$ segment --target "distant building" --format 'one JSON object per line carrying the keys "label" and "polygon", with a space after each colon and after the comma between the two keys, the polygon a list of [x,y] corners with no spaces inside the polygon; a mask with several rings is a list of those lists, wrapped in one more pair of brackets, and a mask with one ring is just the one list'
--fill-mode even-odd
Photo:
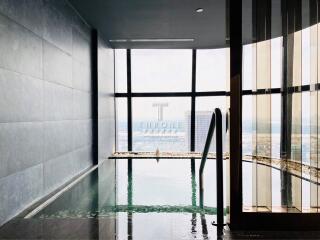
{"label": "distant building", "polygon": [[[195,151],[199,151],[199,152],[203,151],[203,150],[207,136],[208,131],[212,115],[212,111],[196,111],[195,122],[196,126],[195,127]],[[192,113],[188,112],[185,114],[188,132],[187,130],[188,147],[191,143],[191,130],[190,132],[191,126],[191,114]],[[212,142],[211,149],[212,150],[213,143]]]}

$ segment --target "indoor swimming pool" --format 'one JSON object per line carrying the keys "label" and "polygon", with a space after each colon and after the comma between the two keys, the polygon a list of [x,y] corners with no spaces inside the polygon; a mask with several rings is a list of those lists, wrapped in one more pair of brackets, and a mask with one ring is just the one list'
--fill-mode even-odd
{"label": "indoor swimming pool", "polygon": [[212,223],[215,219],[216,214],[215,181],[215,160],[208,160],[204,174],[205,189],[204,194],[204,208],[199,208],[198,171],[201,159],[134,159],[130,160],[124,159],[116,159],[116,171],[110,170],[110,163],[106,161],[71,188],[66,191],[52,202],[39,211],[27,217],[38,220],[54,221],[65,220],[92,219],[107,220],[111,226],[107,229],[113,231],[115,239],[216,239],[216,230]]}

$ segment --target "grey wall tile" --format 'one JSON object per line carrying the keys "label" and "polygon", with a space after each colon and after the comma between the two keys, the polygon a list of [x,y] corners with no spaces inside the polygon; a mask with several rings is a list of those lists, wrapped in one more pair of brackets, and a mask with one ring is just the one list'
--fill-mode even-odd
{"label": "grey wall tile", "polygon": [[84,147],[73,152],[74,166],[74,170],[78,173],[79,173],[93,165],[92,154],[92,149],[91,145],[87,145],[89,146]]}
{"label": "grey wall tile", "polygon": [[70,88],[55,84],[47,82],[45,82],[44,85],[44,119],[48,121],[55,120],[71,120],[73,115],[73,90]]}
{"label": "grey wall tile", "polygon": [[70,8],[65,1],[44,0],[44,30],[43,35],[44,39],[54,44],[67,53],[72,54],[72,19],[68,13],[70,12]]}
{"label": "grey wall tile", "polygon": [[72,57],[51,44],[44,41],[43,50],[44,55],[43,56],[43,68],[44,80],[57,83],[63,85],[70,87],[72,87]]}
{"label": "grey wall tile", "polygon": [[91,58],[91,51],[90,40],[89,36],[85,36],[81,33],[75,29],[74,28],[72,32],[73,36],[72,40],[73,39],[72,43],[73,47],[73,52],[72,54],[74,59],[78,60],[79,61],[88,66],[90,66],[91,62],[90,60]]}
{"label": "grey wall tile", "polygon": [[45,162],[44,165],[44,190],[47,195],[49,193],[66,182],[72,178],[75,174],[73,152],[71,152]]}
{"label": "grey wall tile", "polygon": [[43,0],[0,0],[0,12],[7,16],[36,34],[41,37],[43,30]]}
{"label": "grey wall tile", "polygon": [[0,192],[6,194],[0,194],[0,226],[6,221],[15,216],[18,212],[22,211],[25,207],[29,206],[43,194],[43,168],[42,164],[40,164],[4,178],[0,178]]}
{"label": "grey wall tile", "polygon": [[73,148],[73,121],[71,120],[68,120],[64,121],[56,121],[44,122],[44,161],[47,161],[51,159],[56,158],[67,153],[72,152]]}
{"label": "grey wall tile", "polygon": [[79,149],[73,152],[68,153],[57,158],[52,159],[44,163],[44,189],[45,193],[49,193],[83,171],[92,165],[91,149],[91,145],[86,147]]}
{"label": "grey wall tile", "polygon": [[28,123],[0,123],[0,161],[1,165],[0,170],[0,178],[7,176],[14,173],[25,169],[38,164],[43,161],[43,123],[39,122],[32,122]]}
{"label": "grey wall tile", "polygon": [[73,111],[74,111],[73,115],[74,119],[79,120],[90,119],[92,118],[92,114],[91,99],[92,98],[91,93],[85,92],[83,91],[73,90]]}
{"label": "grey wall tile", "polygon": [[1,69],[0,67],[0,122],[35,121],[39,121],[43,120],[43,81],[7,70]]}
{"label": "grey wall tile", "polygon": [[[92,129],[91,88],[91,69],[90,52],[91,30],[72,9],[66,0],[13,0],[2,0],[0,4],[0,69],[0,109],[0,123],[0,137],[0,193],[6,193],[0,195],[0,225],[18,213],[34,201],[49,193],[92,165]],[[99,71],[102,76],[99,82],[99,119],[99,143],[101,159],[109,155],[114,147],[114,138],[113,67],[113,50],[109,49],[103,41],[99,41]],[[107,174],[114,174],[114,163],[110,163]]]}
{"label": "grey wall tile", "polygon": [[75,150],[79,148],[90,145],[92,142],[92,120],[74,120],[73,123],[73,149]]}
{"label": "grey wall tile", "polygon": [[91,90],[92,85],[91,82],[91,67],[80,62],[76,60],[73,60],[73,72],[72,76],[73,84],[73,88],[77,89],[78,90],[86,91],[90,92]]}
{"label": "grey wall tile", "polygon": [[90,38],[91,30],[72,9],[66,0],[13,0],[2,0],[0,4],[0,148],[0,225],[18,213],[34,201],[49,193],[92,165],[92,144],[91,81]]}
{"label": "grey wall tile", "polygon": [[35,77],[40,78],[42,77],[42,40],[34,34],[28,30],[12,21],[0,14],[0,67],[8,69],[22,73]]}

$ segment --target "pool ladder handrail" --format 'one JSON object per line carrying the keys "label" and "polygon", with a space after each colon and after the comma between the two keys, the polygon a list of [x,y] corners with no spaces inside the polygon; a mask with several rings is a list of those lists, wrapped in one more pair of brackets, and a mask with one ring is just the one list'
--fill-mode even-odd
{"label": "pool ladder handrail", "polygon": [[210,123],[206,141],[204,149],[202,156],[201,161],[199,172],[199,179],[200,203],[200,207],[203,208],[203,173],[207,158],[213,136],[214,130],[216,130],[216,180],[217,188],[216,186],[217,196],[217,222],[213,225],[215,225],[219,228],[223,228],[224,224],[223,187],[223,151],[222,128],[222,117],[221,110],[217,107],[212,115],[211,121]]}
{"label": "pool ladder handrail", "polygon": [[215,127],[215,114],[213,111],[212,115],[206,140],[204,149],[202,155],[200,167],[199,172],[199,182],[200,200],[200,207],[203,208],[203,173],[207,158],[211,143]]}

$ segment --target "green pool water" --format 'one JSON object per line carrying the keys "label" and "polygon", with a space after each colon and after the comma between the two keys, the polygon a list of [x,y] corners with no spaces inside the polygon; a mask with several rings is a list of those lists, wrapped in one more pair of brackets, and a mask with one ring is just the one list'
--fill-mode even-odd
{"label": "green pool water", "polygon": [[204,208],[199,208],[198,177],[198,171],[201,160],[181,159],[163,159],[159,160],[151,159],[133,159],[130,164],[127,159],[120,159],[106,161],[70,189],[65,192],[33,217],[42,219],[95,218],[112,218],[114,223],[115,239],[215,239],[216,233],[215,227],[211,225],[216,216],[215,179],[215,160],[207,160],[204,176],[205,189],[204,194]]}

